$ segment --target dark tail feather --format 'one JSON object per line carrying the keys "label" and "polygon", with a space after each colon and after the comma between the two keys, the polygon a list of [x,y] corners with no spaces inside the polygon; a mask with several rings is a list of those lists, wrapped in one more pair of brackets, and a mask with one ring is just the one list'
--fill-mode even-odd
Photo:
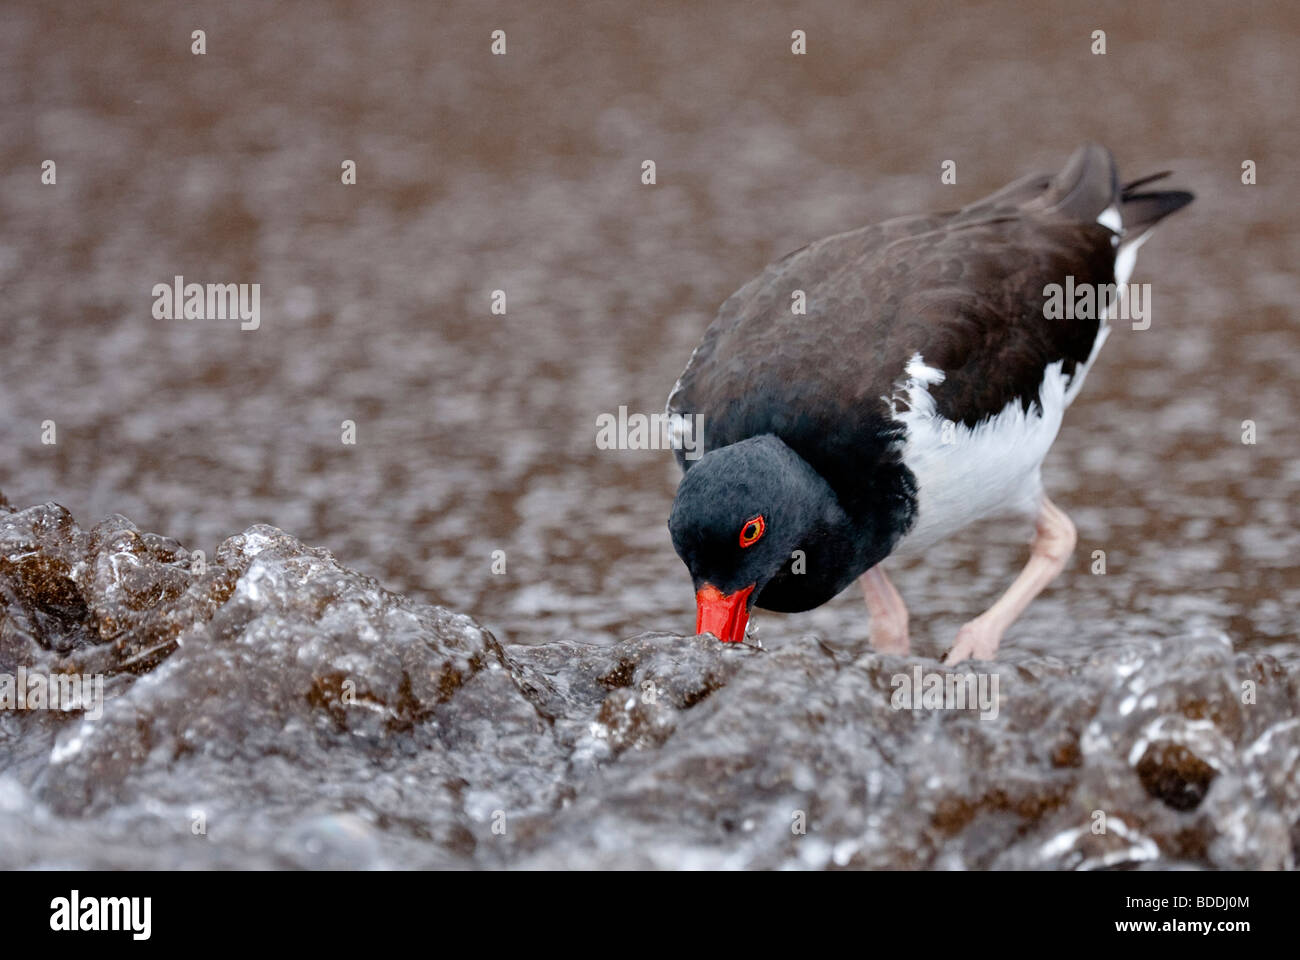
{"label": "dark tail feather", "polygon": [[1166,175],[1161,174],[1137,181],[1127,186],[1122,195],[1120,208],[1124,234],[1124,242],[1131,242],[1143,236],[1162,219],[1192,202],[1194,194],[1184,191],[1165,191],[1141,193],[1131,193],[1133,188]]}
{"label": "dark tail feather", "polygon": [[1173,171],[1164,171],[1153,174],[1141,178],[1124,185],[1122,189],[1122,195],[1126,197],[1135,192],[1137,188],[1167,177],[1171,175]]}

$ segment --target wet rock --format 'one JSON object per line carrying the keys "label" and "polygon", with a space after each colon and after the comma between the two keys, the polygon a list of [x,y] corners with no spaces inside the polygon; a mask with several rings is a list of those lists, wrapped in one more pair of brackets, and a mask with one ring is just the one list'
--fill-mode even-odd
{"label": "wet rock", "polygon": [[1135,768],[1140,779],[1149,794],[1160,799],[1175,810],[1193,810],[1199,805],[1217,773],[1215,769],[1181,743],[1153,745],[1145,751]]}
{"label": "wet rock", "polygon": [[[0,859],[14,865],[103,867],[186,866],[417,867],[499,865],[595,867],[942,868],[1294,867],[1300,832],[1300,666],[1293,656],[1238,651],[1221,635],[1192,633],[1179,640],[1130,638],[1064,660],[1007,649],[1004,661],[948,671],[932,660],[834,650],[815,636],[792,637],[763,648],[649,633],[610,645],[577,641],[506,647],[468,617],[397,595],[278,529],[259,525],[225,541],[208,562],[116,515],[85,532],[55,503],[15,511],[0,498],[0,674],[103,674],[103,711],[0,709]],[[898,700],[904,682],[933,677],[955,691],[967,675],[987,695],[962,704]]]}

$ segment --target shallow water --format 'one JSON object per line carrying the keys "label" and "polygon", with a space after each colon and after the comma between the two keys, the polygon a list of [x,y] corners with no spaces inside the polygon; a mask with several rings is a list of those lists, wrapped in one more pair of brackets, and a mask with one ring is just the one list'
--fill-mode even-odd
{"label": "shallow water", "polygon": [[[611,4],[571,4],[563,13],[477,3],[293,4],[170,8],[16,3],[0,11],[0,486],[16,508],[55,499],[85,523],[116,512],[213,557],[219,542],[254,523],[272,523],[402,594],[472,615],[505,644],[610,643],[647,632],[682,633],[694,624],[689,582],[665,531],[677,471],[665,452],[597,450],[595,417],[619,408],[657,412],[717,305],[768,261],[817,237],[891,215],[961,205],[1025,172],[1055,169],[1082,139],[1107,142],[1130,177],[1170,167],[1199,198],[1144,247],[1134,280],[1153,284],[1152,328],[1115,330],[1044,469],[1049,492],[1079,525],[1080,549],[1068,571],[1007,636],[1006,655],[1018,670],[1061,670],[1039,693],[1084,708],[1119,680],[1093,657],[1141,658],[1158,685],[1187,663],[1220,656],[1221,635],[1249,663],[1296,669],[1300,476],[1297,394],[1300,233],[1294,225],[1299,13],[1288,4],[1229,5],[1099,4],[1069,12],[1027,4],[874,4],[846,16],[841,5],[660,4],[632,15]],[[922,655],[933,656],[1006,585],[1023,559],[1027,527],[986,526],[896,571]],[[768,659],[817,677],[803,636],[814,633],[844,663],[864,652],[866,615],[852,592],[811,614],[756,618]],[[261,282],[263,325],[151,319],[151,286],[179,274],[200,282]],[[36,768],[23,767],[21,800],[5,800],[30,827],[45,809]],[[798,712],[810,689],[765,671],[744,682],[777,684]],[[898,758],[921,744],[884,723],[882,751]],[[933,842],[934,862],[989,862],[962,846]],[[879,768],[878,755],[825,759],[856,774]],[[1293,713],[1280,710],[1231,741],[1236,749]],[[152,794],[139,782],[121,816],[133,824]],[[368,799],[360,786],[347,802],[321,800],[323,818]],[[411,832],[382,826],[378,845],[402,849]],[[809,56],[788,55],[794,27],[809,31]],[[487,55],[488,33],[504,28],[509,55]],[[1294,786],[1297,766],[1278,753],[1274,774]],[[39,163],[57,160],[58,186],[40,186]],[[209,53],[190,56],[188,36],[206,28]],[[650,759],[624,788],[659,782]],[[1088,36],[1106,28],[1109,54],[1091,56]],[[358,185],[339,184],[341,160],[357,160]],[[940,162],[957,161],[958,185],[939,184]],[[642,160],[657,161],[658,184],[640,184]],[[1258,163],[1258,185],[1239,183],[1245,158]],[[508,292],[506,316],[488,311],[494,289]],[[458,796],[464,830],[482,806]],[[357,445],[340,443],[341,421],[357,422]],[[43,421],[56,421],[58,444],[40,443]],[[872,666],[833,696],[883,675]],[[1255,421],[1258,442],[1241,443],[1243,420]],[[866,840],[861,863],[889,861]],[[865,706],[855,720],[864,731],[880,719]],[[1089,572],[1096,550],[1105,551],[1106,574]],[[914,802],[901,781],[888,796]]]}

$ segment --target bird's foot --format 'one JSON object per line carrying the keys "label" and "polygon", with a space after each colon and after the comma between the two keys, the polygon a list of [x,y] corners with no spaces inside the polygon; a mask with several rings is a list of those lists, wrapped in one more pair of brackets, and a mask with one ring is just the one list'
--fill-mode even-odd
{"label": "bird's foot", "polygon": [[1004,630],[1003,626],[992,619],[981,616],[970,621],[960,628],[953,646],[944,658],[943,664],[952,665],[968,659],[991,660],[995,658]]}

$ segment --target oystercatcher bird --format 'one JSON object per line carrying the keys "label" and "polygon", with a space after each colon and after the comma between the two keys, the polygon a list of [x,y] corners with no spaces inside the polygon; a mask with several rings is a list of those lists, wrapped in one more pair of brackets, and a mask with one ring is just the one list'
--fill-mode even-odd
{"label": "oystercatcher bird", "polygon": [[1030,558],[1011,586],[988,610],[961,628],[945,660],[993,659],[1005,630],[1064,567],[1076,543],[1074,524],[1044,494],[1039,468],[1108,331],[1105,308],[1058,320],[1044,307],[1050,284],[1093,290],[1114,316],[1115,302],[1104,294],[1126,290],[1138,249],[1158,222],[1194,199],[1190,192],[1143,189],[1166,172],[1121,185],[1109,150],[1090,143],[1076,151],[1059,174],[1028,176],[957,212],[899,218],[819,240],[780,259],[725,301],[668,399],[667,411],[681,432],[700,422],[703,436],[678,437],[677,458],[684,472],[668,522],[674,547],[690,571],[697,597],[697,629],[730,643],[743,640],[751,607],[794,613],[818,607],[859,578],[870,616],[870,639],[878,651],[908,652],[908,611],[881,564],[890,556],[927,551],[980,517],[1025,514],[1037,517]]}

